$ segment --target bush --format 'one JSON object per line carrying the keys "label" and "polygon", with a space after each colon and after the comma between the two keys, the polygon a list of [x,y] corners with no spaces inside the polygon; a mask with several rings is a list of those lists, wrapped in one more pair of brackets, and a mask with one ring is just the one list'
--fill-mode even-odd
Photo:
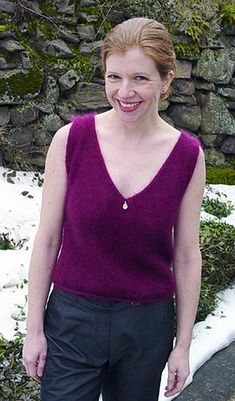
{"label": "bush", "polygon": [[203,202],[202,205],[204,211],[219,218],[225,217],[229,216],[234,209],[234,207],[231,201],[223,202],[222,202],[218,199],[211,199],[207,196],[203,198]]}
{"label": "bush", "polygon": [[0,340],[0,401],[39,401],[39,385],[34,381],[29,378],[26,373],[23,365],[21,356],[22,352],[23,338],[22,334],[18,333],[13,341],[8,341],[2,338]]}
{"label": "bush", "polygon": [[209,221],[207,222],[201,222],[200,231],[200,245],[203,263],[201,292],[197,317],[197,321],[204,320],[208,314],[212,312],[216,305],[216,294],[220,291],[230,286],[235,279],[235,256],[234,249],[235,227],[228,224],[215,222],[216,221]]}
{"label": "bush", "polygon": [[220,184],[231,185],[235,185],[235,169],[231,168],[220,168],[216,169],[208,169],[206,174],[206,178],[207,184]]}

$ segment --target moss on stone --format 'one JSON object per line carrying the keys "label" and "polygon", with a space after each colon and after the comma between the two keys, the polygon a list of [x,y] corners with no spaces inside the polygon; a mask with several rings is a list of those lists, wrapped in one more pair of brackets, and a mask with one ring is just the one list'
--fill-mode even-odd
{"label": "moss on stone", "polygon": [[100,7],[98,6],[78,6],[77,9],[78,12],[80,12],[90,15],[100,16]]}
{"label": "moss on stone", "polygon": [[39,67],[36,66],[31,69],[27,70],[16,70],[10,71],[9,75],[5,74],[0,77],[0,95],[6,94],[9,96],[15,97],[19,96],[20,97],[24,96],[28,94],[32,94],[36,93],[40,88],[42,84],[44,79],[44,75],[42,71]]}
{"label": "moss on stone", "polygon": [[194,59],[198,59],[200,56],[200,52],[201,54],[200,48],[198,44],[193,42],[189,42],[191,43],[179,43],[175,44],[175,51],[177,56],[185,58]]}
{"label": "moss on stone", "polygon": [[54,3],[54,0],[42,0],[39,2],[39,6],[40,10],[46,13],[55,14],[57,11],[57,9]]}
{"label": "moss on stone", "polygon": [[231,185],[235,185],[235,170],[232,168],[220,168],[216,169],[208,169],[206,175],[206,180],[207,184],[220,184]]}
{"label": "moss on stone", "polygon": [[52,24],[47,22],[45,22],[41,20],[40,20],[38,21],[37,22],[37,26],[40,30],[48,39],[52,40],[57,39],[59,35],[58,36],[58,32],[55,27],[56,26],[52,26]]}
{"label": "moss on stone", "polygon": [[0,33],[10,31],[11,29],[12,28],[8,25],[0,25]]}
{"label": "moss on stone", "polygon": [[88,82],[91,80],[94,69],[94,68],[89,58],[76,52],[77,55],[69,62],[69,68],[70,68],[77,72],[81,77],[84,82]]}

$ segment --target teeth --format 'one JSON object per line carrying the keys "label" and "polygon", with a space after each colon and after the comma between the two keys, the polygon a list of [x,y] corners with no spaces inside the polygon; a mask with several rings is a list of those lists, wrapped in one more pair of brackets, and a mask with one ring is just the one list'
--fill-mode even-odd
{"label": "teeth", "polygon": [[129,108],[134,107],[140,103],[141,102],[129,103],[123,103],[120,101],[119,101],[122,106],[122,107],[127,108]]}

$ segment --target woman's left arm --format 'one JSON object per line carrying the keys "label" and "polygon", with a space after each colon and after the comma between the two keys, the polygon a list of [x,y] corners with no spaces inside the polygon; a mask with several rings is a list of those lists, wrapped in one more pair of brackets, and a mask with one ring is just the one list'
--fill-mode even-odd
{"label": "woman's left arm", "polygon": [[200,212],[205,185],[205,168],[204,153],[200,147],[197,163],[192,177],[183,198],[180,208],[174,232],[174,256],[173,265],[176,282],[176,295],[177,327],[175,347],[171,353],[168,362],[168,379],[165,396],[169,397],[181,391],[189,373],[189,350],[192,338],[192,331],[195,319],[198,303],[200,291],[201,273],[201,255],[199,247]]}

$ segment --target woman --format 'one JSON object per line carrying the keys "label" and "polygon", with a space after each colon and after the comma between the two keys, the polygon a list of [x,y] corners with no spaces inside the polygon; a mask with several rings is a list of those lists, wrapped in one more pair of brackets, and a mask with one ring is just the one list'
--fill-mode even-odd
{"label": "woman", "polygon": [[[118,25],[105,37],[102,49],[106,94],[112,109],[104,113],[79,117],[59,130],[54,137],[47,155],[41,217],[34,245],[29,275],[29,306],[26,338],[23,352],[24,364],[29,375],[41,382],[41,401],[97,401],[101,390],[104,401],[157,401],[161,374],[168,360],[168,379],[165,396],[172,396],[181,390],[189,372],[189,350],[199,294],[201,261],[198,239],[200,209],[204,188],[205,173],[203,153],[197,140],[189,135],[172,127],[160,118],[158,111],[159,100],[167,93],[175,72],[175,56],[170,36],[162,24],[146,18],[135,18]],[[176,292],[177,318],[176,341],[173,350],[173,296]],[[44,311],[52,281],[54,288],[49,298],[44,321]]]}

